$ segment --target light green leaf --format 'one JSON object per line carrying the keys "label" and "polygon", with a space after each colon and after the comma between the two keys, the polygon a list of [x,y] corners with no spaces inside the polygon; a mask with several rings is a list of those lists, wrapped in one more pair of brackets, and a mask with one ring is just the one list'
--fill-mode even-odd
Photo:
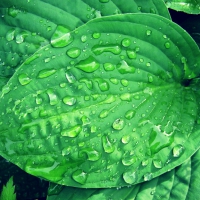
{"label": "light green leaf", "polygon": [[[197,122],[199,103],[195,97],[200,91],[195,91],[190,84],[190,79],[195,78],[199,75],[199,57],[200,53],[198,47],[189,35],[177,25],[165,18],[151,14],[126,14],[96,19],[70,33],[73,41],[65,47],[43,49],[38,52],[39,56],[34,60],[21,66],[7,84],[7,90],[3,92],[0,101],[1,105],[8,105],[0,108],[1,115],[0,122],[0,148],[1,154],[29,173],[64,185],[90,188],[117,187],[134,184],[152,179],[179,165],[189,158],[199,147],[200,138],[199,134],[200,130]],[[72,58],[67,53],[75,48],[80,49],[82,53],[76,58]],[[83,36],[86,40],[82,41]]]}
{"label": "light green leaf", "polygon": [[0,196],[0,200],[16,200],[16,195],[14,191],[15,191],[15,186],[13,186],[13,177],[11,177],[7,183],[6,186],[4,186]]}
{"label": "light green leaf", "polygon": [[178,11],[182,11],[190,14],[200,14],[200,1],[198,0],[168,0],[166,1],[165,2],[167,7]]}

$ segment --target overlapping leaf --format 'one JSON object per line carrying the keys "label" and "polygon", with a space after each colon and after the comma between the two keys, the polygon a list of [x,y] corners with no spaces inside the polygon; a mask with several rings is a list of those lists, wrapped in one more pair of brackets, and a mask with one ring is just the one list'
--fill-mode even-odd
{"label": "overlapping leaf", "polygon": [[62,48],[54,48],[50,46],[40,50],[20,67],[4,88],[0,101],[1,105],[7,105],[0,108],[1,116],[0,148],[1,154],[29,173],[61,184],[80,187],[119,187],[149,180],[181,164],[193,154],[199,147],[199,132],[198,113],[199,103],[196,98],[199,92],[190,87],[190,79],[195,79],[199,74],[199,48],[187,33],[174,23],[160,16],[149,14],[128,14],[96,19],[70,33],[60,33],[61,25],[56,29],[52,41],[54,47],[62,46]]}
{"label": "overlapping leaf", "polygon": [[12,75],[17,67],[25,60],[41,48],[48,44],[51,37],[58,24],[64,26],[70,31],[94,18],[121,13],[149,12],[158,14],[170,18],[169,14],[162,0],[134,1],[128,0],[125,5],[122,0],[114,1],[97,1],[87,0],[61,1],[63,0],[53,1],[38,0],[24,1],[7,0],[0,2],[0,22],[1,26],[0,35],[0,76],[5,78],[0,80],[0,88]]}

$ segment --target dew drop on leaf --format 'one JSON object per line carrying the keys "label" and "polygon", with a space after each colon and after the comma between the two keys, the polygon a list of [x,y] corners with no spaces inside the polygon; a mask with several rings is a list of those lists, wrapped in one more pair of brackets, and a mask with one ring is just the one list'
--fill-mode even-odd
{"label": "dew drop on leaf", "polygon": [[179,157],[183,154],[184,150],[184,148],[181,144],[177,144],[179,145],[174,146],[172,151],[173,155],[173,157]]}
{"label": "dew drop on leaf", "polygon": [[90,73],[96,71],[100,66],[100,65],[94,57],[91,56],[89,57],[84,60],[82,60],[75,65],[75,67],[85,72]]}
{"label": "dew drop on leaf", "polygon": [[153,174],[151,173],[146,173],[144,176],[144,181],[149,181],[153,178]]}
{"label": "dew drop on leaf", "polygon": [[76,99],[77,98],[68,96],[63,98],[63,102],[67,105],[71,106],[75,104],[76,103]]}
{"label": "dew drop on leaf", "polygon": [[86,35],[82,35],[81,38],[81,40],[84,44],[87,40],[87,36]]}
{"label": "dew drop on leaf", "polygon": [[146,160],[143,160],[141,164],[142,164],[143,167],[147,166],[149,164],[149,160],[148,159],[144,159]]}
{"label": "dew drop on leaf", "polygon": [[42,98],[38,97],[36,97],[36,104],[40,105],[42,102],[43,101]]}
{"label": "dew drop on leaf", "polygon": [[74,180],[75,181],[80,184],[85,184],[88,176],[87,173],[86,174],[83,170],[80,169],[76,170],[74,173],[73,171],[72,177]]}
{"label": "dew drop on leaf", "polygon": [[149,83],[151,83],[155,80],[154,79],[152,75],[148,75],[148,79]]}
{"label": "dew drop on leaf", "polygon": [[37,78],[45,78],[50,76],[54,74],[56,71],[55,69],[44,69],[40,71],[39,72],[37,76]]}
{"label": "dew drop on leaf", "polygon": [[149,36],[153,33],[152,32],[151,30],[147,30],[146,33],[147,36]]}
{"label": "dew drop on leaf", "polygon": [[81,50],[79,48],[75,47],[72,48],[67,51],[67,55],[71,58],[76,58],[81,54]]}
{"label": "dew drop on leaf", "polygon": [[49,95],[50,105],[56,105],[59,101],[58,97],[57,96],[54,92],[53,89],[48,89],[47,91],[48,97]]}
{"label": "dew drop on leaf", "polygon": [[6,40],[8,41],[12,41],[14,39],[15,29],[12,29],[8,31],[6,35]]}
{"label": "dew drop on leaf", "polygon": [[101,34],[102,33],[96,33],[98,32],[94,33],[93,33],[92,37],[95,39],[96,39],[100,38]]}
{"label": "dew drop on leaf", "polygon": [[19,75],[18,78],[19,81],[21,85],[24,85],[22,86],[29,84],[30,83],[32,79],[29,78],[27,74],[23,73]]}
{"label": "dew drop on leaf", "polygon": [[136,181],[136,172],[134,171],[128,171],[123,173],[123,178],[126,183],[131,184],[135,183]]}
{"label": "dew drop on leaf", "polygon": [[127,38],[126,38],[122,40],[122,46],[126,47],[130,46],[131,42],[131,40]]}
{"label": "dew drop on leaf", "polygon": [[110,52],[114,54],[115,55],[117,55],[121,53],[121,51],[122,51],[120,46],[118,45],[96,45],[92,47],[92,50],[95,55],[99,55],[105,52]]}
{"label": "dew drop on leaf", "polygon": [[104,135],[103,137],[102,135],[102,142],[104,150],[106,153],[110,153],[114,152],[115,148],[113,144],[110,142],[108,137]]}
{"label": "dew drop on leaf", "polygon": [[75,83],[76,81],[76,79],[73,74],[72,74],[68,72],[66,72],[65,76],[66,74],[66,79],[67,79],[69,83]]}
{"label": "dew drop on leaf", "polygon": [[104,92],[109,90],[110,87],[108,82],[104,80],[99,78],[100,79],[96,79],[96,80],[98,83],[99,89]]}
{"label": "dew drop on leaf", "polygon": [[79,152],[79,156],[82,157],[83,157],[85,153],[87,156],[87,160],[94,161],[96,161],[100,159],[101,155],[102,154],[90,147],[86,147],[88,148],[81,149]]}
{"label": "dew drop on leaf", "polygon": [[100,118],[104,118],[108,116],[109,112],[108,110],[104,109],[104,111],[103,109],[99,115]]}
{"label": "dew drop on leaf", "polygon": [[112,125],[113,129],[118,130],[122,130],[123,129],[125,125],[125,121],[122,119],[119,118],[115,120]]}
{"label": "dew drop on leaf", "polygon": [[123,93],[125,94],[121,94],[120,97],[121,100],[131,102],[131,94],[129,93]]}
{"label": "dew drop on leaf", "polygon": [[44,59],[45,64],[46,63],[50,62],[51,58],[48,57]]}
{"label": "dew drop on leaf", "polygon": [[104,66],[105,71],[113,71],[115,69],[115,65],[114,65],[111,63],[104,63],[103,68]]}
{"label": "dew drop on leaf", "polygon": [[133,50],[128,50],[126,51],[128,58],[132,59],[136,59],[137,57],[137,55],[135,51]]}
{"label": "dew drop on leaf", "polygon": [[166,49],[169,49],[171,46],[172,45],[168,42],[167,41],[164,45]]}
{"label": "dew drop on leaf", "polygon": [[153,162],[154,167],[157,168],[162,168],[163,166],[163,165],[160,159],[154,159]]}
{"label": "dew drop on leaf", "polygon": [[82,130],[82,129],[81,125],[78,125],[74,126],[68,129],[64,129],[61,131],[61,135],[63,136],[72,137],[70,138],[77,137]]}
{"label": "dew drop on leaf", "polygon": [[118,65],[117,63],[117,68],[120,73],[123,74],[131,73],[135,73],[135,67],[131,66],[128,65],[126,61],[122,60],[124,61],[121,61]]}
{"label": "dew drop on leaf", "polygon": [[18,34],[17,33],[16,39],[16,43],[20,44],[24,42],[25,37],[29,36],[28,35],[27,32],[24,31],[22,32]]}
{"label": "dew drop on leaf", "polygon": [[125,118],[129,120],[133,118],[135,116],[136,112],[135,110],[130,110],[125,113]]}

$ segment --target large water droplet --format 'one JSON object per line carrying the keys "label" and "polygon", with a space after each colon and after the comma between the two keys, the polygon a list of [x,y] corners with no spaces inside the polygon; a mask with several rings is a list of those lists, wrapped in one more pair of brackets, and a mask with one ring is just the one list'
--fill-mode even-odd
{"label": "large water droplet", "polygon": [[129,120],[133,118],[135,116],[136,112],[135,110],[130,110],[125,113],[125,118]]}
{"label": "large water droplet", "polygon": [[42,70],[38,73],[37,78],[45,78],[50,76],[54,74],[56,71],[55,69],[44,69]]}
{"label": "large water droplet", "polygon": [[92,33],[94,34],[92,35],[94,39],[96,39],[100,38],[101,34],[102,33],[100,33],[94,32],[96,33]]}
{"label": "large water droplet", "polygon": [[174,157],[179,157],[183,154],[184,150],[184,148],[181,144],[177,144],[179,145],[174,146],[172,152]]}
{"label": "large water droplet", "polygon": [[159,159],[154,159],[153,162],[153,166],[154,164],[155,168],[162,168],[163,165],[161,160]]}
{"label": "large water droplet", "polygon": [[94,45],[96,46],[92,47],[92,50],[95,55],[99,55],[105,52],[110,52],[116,55],[120,54],[121,52],[122,51],[120,46],[118,45]]}
{"label": "large water droplet", "polygon": [[28,33],[24,31],[22,32],[18,34],[17,33],[16,39],[16,43],[20,44],[23,43],[24,39],[28,36]]}
{"label": "large water droplet", "polygon": [[104,66],[105,71],[113,71],[115,69],[115,65],[114,65],[111,63],[104,63],[103,68]]}
{"label": "large water droplet", "polygon": [[150,82],[151,84],[154,80],[153,76],[149,74],[148,77],[149,84]]}
{"label": "large water droplet", "polygon": [[131,40],[127,38],[126,38],[122,40],[122,46],[126,47],[130,46],[131,42]]}
{"label": "large water droplet", "polygon": [[153,174],[151,173],[146,173],[144,176],[144,181],[149,181],[153,178]]}
{"label": "large water droplet", "polygon": [[21,85],[24,85],[22,86],[26,85],[30,83],[32,79],[29,78],[27,74],[23,73],[24,74],[20,74],[18,77],[18,79]]}
{"label": "large water droplet", "polygon": [[110,142],[108,137],[104,135],[102,138],[102,142],[104,150],[106,153],[110,153],[114,152],[115,148],[113,144]]}
{"label": "large water droplet", "polygon": [[81,149],[79,152],[79,156],[82,157],[86,154],[87,156],[87,160],[94,161],[96,161],[100,159],[101,155],[102,154],[90,147],[86,147],[88,148]]}
{"label": "large water droplet", "polygon": [[88,176],[87,173],[86,174],[83,170],[79,169],[77,170],[74,172],[73,171],[72,177],[77,183],[81,184],[85,184]]}
{"label": "large water droplet", "polygon": [[67,105],[70,105],[71,106],[75,104],[76,103],[76,99],[77,98],[68,96],[63,98],[63,102]]}
{"label": "large water droplet", "polygon": [[137,55],[135,51],[133,50],[128,50],[126,51],[128,58],[132,59],[136,59]]}
{"label": "large water droplet", "polygon": [[94,57],[90,56],[91,57],[86,58],[88,59],[82,60],[74,66],[81,70],[85,72],[91,73],[92,72],[96,71],[100,66],[100,65]]}
{"label": "large water droplet", "polygon": [[49,95],[50,105],[56,105],[59,101],[58,97],[57,96],[54,92],[53,89],[48,89],[47,91],[48,97]]}
{"label": "large water droplet", "polygon": [[70,44],[73,40],[73,38],[70,32],[70,29],[62,26],[60,25],[58,25],[54,33],[51,38],[51,45],[54,47],[64,47]]}
{"label": "large water droplet", "polygon": [[123,59],[117,66],[118,71],[122,74],[133,73],[135,73],[135,67],[131,66],[128,65],[127,62],[126,63]]}
{"label": "large water droplet", "polygon": [[123,174],[123,178],[126,183],[131,184],[135,183],[136,181],[136,172],[132,170],[130,171],[124,172]]}
{"label": "large water droplet", "polygon": [[104,92],[104,91],[108,91],[110,87],[108,82],[102,79],[98,78],[99,79],[95,79],[98,83],[99,89]]}
{"label": "large water droplet", "polygon": [[81,54],[81,50],[79,48],[75,47],[72,48],[67,51],[67,55],[71,58],[76,58]]}
{"label": "large water droplet", "polygon": [[113,122],[112,127],[116,130],[122,130],[123,129],[125,125],[125,121],[122,119],[119,118],[117,119]]}
{"label": "large water droplet", "polygon": [[82,130],[82,129],[81,125],[77,125],[72,127],[71,128],[62,130],[61,134],[62,136],[73,137],[71,138],[76,137],[77,137]]}
{"label": "large water droplet", "polygon": [[15,29],[12,29],[8,31],[6,35],[6,40],[8,41],[12,41],[14,39]]}

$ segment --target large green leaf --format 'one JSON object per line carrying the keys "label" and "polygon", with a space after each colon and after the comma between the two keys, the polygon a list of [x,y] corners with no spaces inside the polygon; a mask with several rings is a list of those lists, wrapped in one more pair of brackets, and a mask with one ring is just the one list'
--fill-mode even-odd
{"label": "large green leaf", "polygon": [[191,14],[200,14],[200,0],[167,0],[165,1],[167,6],[168,7],[175,10],[180,11],[181,11]]}
{"label": "large green leaf", "polygon": [[0,131],[0,150],[2,155],[29,173],[65,185],[81,187],[106,187],[130,185],[149,180],[181,164],[193,154],[199,147],[199,124],[197,120],[199,104],[195,96],[200,93],[190,86],[190,79],[196,78],[199,74],[200,53],[198,47],[189,35],[177,25],[165,18],[151,14],[126,14],[96,19],[70,33],[60,33],[60,25],[51,40],[54,47],[49,46],[37,52],[38,57],[33,56],[19,68],[3,90],[0,102],[1,106]]}
{"label": "large green leaf", "polygon": [[79,0],[59,0],[55,1],[51,0],[46,1],[36,0],[27,1],[3,0],[0,3],[0,23],[1,27],[0,32],[0,76],[7,77],[7,81],[18,66],[24,61],[38,50],[48,44],[51,37],[57,26],[58,25],[62,25],[68,30],[73,30],[77,27],[87,22],[93,18],[121,13],[149,12],[161,15],[165,17],[170,18],[168,11],[162,0],[153,0],[137,1],[127,0],[125,4],[122,0],[108,1],[105,3],[101,3],[107,1]]}

